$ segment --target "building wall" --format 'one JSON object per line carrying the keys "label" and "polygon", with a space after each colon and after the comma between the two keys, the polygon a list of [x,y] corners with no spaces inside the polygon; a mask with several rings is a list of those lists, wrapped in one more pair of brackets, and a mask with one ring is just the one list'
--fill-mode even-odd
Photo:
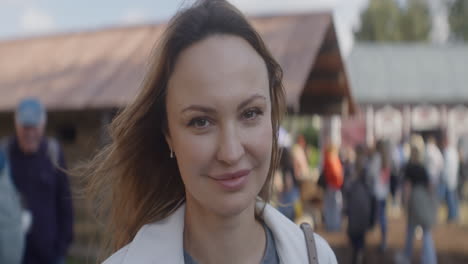
{"label": "building wall", "polygon": [[421,133],[425,136],[431,134],[440,137],[446,132],[452,144],[456,144],[460,137],[468,135],[468,106],[463,104],[447,105],[440,104],[436,105],[425,104],[417,105],[399,105],[383,104],[381,105],[361,105],[359,114],[350,119],[343,121],[343,135],[356,133],[356,124],[362,122],[366,124],[365,135],[354,142],[346,142],[351,144],[360,142],[365,136],[367,144],[372,144],[374,140],[383,138],[398,142],[404,137],[408,137],[412,133]]}
{"label": "building wall", "polygon": [[342,120],[341,134],[342,140],[342,144],[345,146],[354,146],[360,144],[365,144],[366,142],[367,131],[366,120],[366,111],[359,111],[355,115],[347,117]]}

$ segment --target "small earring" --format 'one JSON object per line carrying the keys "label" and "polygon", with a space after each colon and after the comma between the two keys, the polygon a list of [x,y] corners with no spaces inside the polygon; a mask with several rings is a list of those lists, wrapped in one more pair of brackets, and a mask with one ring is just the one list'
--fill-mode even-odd
{"label": "small earring", "polygon": [[174,153],[171,147],[170,150],[170,157],[171,159],[174,158]]}

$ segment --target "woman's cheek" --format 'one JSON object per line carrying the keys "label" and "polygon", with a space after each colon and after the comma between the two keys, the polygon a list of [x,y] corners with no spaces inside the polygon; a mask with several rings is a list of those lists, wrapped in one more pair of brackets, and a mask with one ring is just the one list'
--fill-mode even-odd
{"label": "woman's cheek", "polygon": [[199,173],[203,172],[205,167],[208,167],[213,155],[215,144],[214,140],[212,135],[208,134],[204,135],[196,135],[192,133],[181,133],[177,138],[177,143],[178,147],[181,151],[176,154],[181,172],[189,172],[194,173],[199,172]]}
{"label": "woman's cheek", "polygon": [[270,161],[271,154],[272,148],[272,132],[271,123],[267,122],[262,122],[261,125],[254,128],[246,135],[248,142],[247,147],[248,151],[252,153],[255,158],[259,163],[261,162]]}

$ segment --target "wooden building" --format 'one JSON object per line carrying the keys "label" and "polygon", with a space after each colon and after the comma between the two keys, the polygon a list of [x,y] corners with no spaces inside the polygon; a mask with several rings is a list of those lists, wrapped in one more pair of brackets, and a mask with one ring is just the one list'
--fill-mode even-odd
{"label": "wooden building", "polygon": [[468,137],[468,45],[455,45],[437,46],[426,44],[379,44],[357,43],[347,60],[347,67],[355,98],[360,109],[359,114],[352,118],[343,121],[343,137],[347,143],[372,142],[377,138],[387,138],[397,142],[413,133],[418,133],[424,136],[433,135],[440,138],[445,134],[453,144],[457,144],[460,139]]}

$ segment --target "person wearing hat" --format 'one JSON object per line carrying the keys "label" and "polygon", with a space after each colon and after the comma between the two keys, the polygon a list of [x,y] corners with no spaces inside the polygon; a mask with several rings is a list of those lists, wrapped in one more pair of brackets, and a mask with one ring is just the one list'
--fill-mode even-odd
{"label": "person wearing hat", "polygon": [[4,149],[10,168],[12,178],[17,191],[21,194],[24,204],[32,214],[32,224],[26,237],[26,244],[23,259],[23,264],[53,264],[64,263],[64,259],[73,236],[73,222],[72,203],[68,178],[63,169],[66,169],[64,156],[58,143],[55,139],[44,137],[47,118],[46,110],[39,100],[32,98],[26,98],[18,104],[15,114],[15,136],[5,140]]}

